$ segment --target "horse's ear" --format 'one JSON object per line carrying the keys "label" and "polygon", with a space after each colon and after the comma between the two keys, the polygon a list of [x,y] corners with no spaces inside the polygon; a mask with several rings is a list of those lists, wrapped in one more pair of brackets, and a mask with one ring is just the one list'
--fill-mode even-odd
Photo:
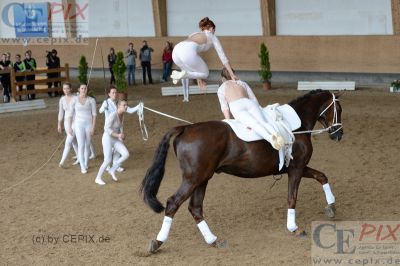
{"label": "horse's ear", "polygon": [[338,91],[340,92],[336,92],[334,93],[336,98],[337,98],[341,97],[344,93],[344,91]]}

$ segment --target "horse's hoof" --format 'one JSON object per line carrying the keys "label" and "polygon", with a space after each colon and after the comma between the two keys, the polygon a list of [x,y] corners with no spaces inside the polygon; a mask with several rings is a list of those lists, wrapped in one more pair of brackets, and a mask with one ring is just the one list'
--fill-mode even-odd
{"label": "horse's hoof", "polygon": [[223,239],[218,239],[210,245],[213,247],[218,248],[225,248],[227,245],[227,241]]}
{"label": "horse's hoof", "polygon": [[325,207],[325,213],[328,218],[333,218],[335,217],[336,209],[334,203],[330,204]]}
{"label": "horse's hoof", "polygon": [[291,232],[291,235],[298,238],[303,238],[307,237],[307,234],[304,229],[299,228],[293,232]]}
{"label": "horse's hoof", "polygon": [[159,247],[161,246],[162,242],[155,240],[151,240],[149,244],[148,252],[149,251],[151,253],[156,253]]}

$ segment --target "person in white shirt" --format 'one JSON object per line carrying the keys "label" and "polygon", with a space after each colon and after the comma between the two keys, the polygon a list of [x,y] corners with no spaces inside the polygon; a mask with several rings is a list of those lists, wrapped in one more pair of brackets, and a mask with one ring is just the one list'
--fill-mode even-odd
{"label": "person in white shirt", "polygon": [[221,73],[221,78],[223,82],[217,92],[222,111],[224,115],[225,119],[230,119],[230,112],[234,118],[243,124],[252,129],[259,135],[269,142],[270,142],[274,149],[279,150],[283,147],[284,141],[281,135],[276,132],[272,126],[267,123],[261,111],[258,101],[253,92],[246,82],[239,80],[230,80],[229,72],[225,67]]}
{"label": "person in white shirt", "polygon": [[129,153],[123,142],[125,136],[123,132],[123,122],[124,114],[128,107],[126,101],[123,100],[117,103],[117,111],[110,114],[106,119],[104,129],[104,133],[102,139],[104,158],[103,162],[96,177],[95,182],[100,185],[106,185],[102,178],[102,176],[107,166],[112,162],[113,149],[121,155],[116,162],[114,162],[112,167],[110,168],[109,172],[115,182],[118,180],[115,174],[118,167],[129,157]]}
{"label": "person in white shirt", "polygon": [[71,91],[71,84],[67,82],[63,84],[63,88],[64,96],[61,97],[59,101],[58,125],[58,133],[62,135],[62,124],[64,124],[64,128],[66,135],[65,145],[63,153],[59,165],[60,167],[64,167],[64,164],[72,146],[74,150],[76,155],[78,154],[77,145],[76,139],[74,134],[68,134],[67,129],[68,131],[68,119],[67,119],[70,108],[71,103],[76,96],[73,95]]}
{"label": "person in white shirt", "polygon": [[222,63],[229,72],[231,79],[234,80],[238,79],[233,72],[228,60],[218,39],[214,34],[215,32],[215,24],[208,17],[204,17],[199,23],[200,32],[193,33],[185,40],[176,45],[173,50],[172,57],[175,64],[180,67],[182,71],[178,71],[174,70],[171,75],[174,84],[177,84],[178,80],[183,78],[192,79],[197,79],[198,86],[202,89],[206,89],[206,82],[203,80],[208,77],[209,73],[208,66],[200,56],[198,53],[208,51],[213,45]]}
{"label": "person in white shirt", "polygon": [[[117,90],[115,86],[111,85],[108,91],[108,99],[104,100],[99,110],[99,113],[104,113],[105,115],[105,119],[106,119],[113,113],[117,111],[117,104],[116,106],[117,100]],[[136,113],[140,105],[138,104],[137,106],[130,108],[132,107],[127,107],[127,108],[126,112],[130,114]],[[112,159],[113,157],[113,163],[114,163],[119,159],[120,155],[116,150],[113,150]],[[125,170],[121,166],[117,168],[117,172],[121,172]],[[107,170],[111,169],[108,165]]]}
{"label": "person in white shirt", "polygon": [[[87,173],[90,150],[91,139],[93,135],[95,130],[96,118],[96,103],[94,98],[87,96],[87,87],[85,84],[81,84],[79,88],[79,96],[74,99],[71,104],[71,109],[68,115],[69,117],[69,126],[68,133],[72,135],[73,130],[74,131],[77,139],[78,147],[78,158],[80,163],[81,171],[84,175]],[[74,128],[72,128],[72,121],[74,121]]]}

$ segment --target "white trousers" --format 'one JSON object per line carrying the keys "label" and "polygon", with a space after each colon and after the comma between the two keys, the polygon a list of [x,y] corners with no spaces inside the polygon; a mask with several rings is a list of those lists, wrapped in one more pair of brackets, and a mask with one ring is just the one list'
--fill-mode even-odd
{"label": "white trousers", "polygon": [[75,121],[74,124],[74,131],[76,136],[78,147],[78,157],[80,164],[81,170],[86,170],[88,167],[89,156],[90,154],[91,136],[90,132],[92,128],[92,122],[90,121]]}
{"label": "white trousers", "polygon": [[249,99],[247,98],[243,98],[236,100],[229,103],[229,107],[232,114],[234,118],[246,126],[251,128],[258,134],[266,140],[271,143],[272,139],[272,134],[276,134],[276,132],[271,125],[267,124],[267,123],[261,111],[259,106]]}
{"label": "white trousers", "polygon": [[185,79],[181,79],[182,84],[183,92],[184,101],[189,101],[189,79],[187,78],[183,78]]}
{"label": "white trousers", "polygon": [[180,69],[187,71],[183,78],[196,79],[206,79],[209,74],[208,66],[204,61],[199,55],[197,51],[198,44],[194,42],[188,41],[184,41],[179,43],[174,47],[173,51],[172,56],[174,62]]}
{"label": "white trousers", "polygon": [[[122,141],[114,137],[111,137],[108,133],[104,133],[102,138],[103,152],[104,156],[104,160],[101,166],[97,175],[97,177],[101,178],[104,173],[105,169],[106,171],[107,166],[109,166],[113,159],[113,149],[118,155],[118,159],[115,161],[114,159],[113,165],[110,170],[110,173],[115,173],[115,172],[120,165],[129,157],[129,153],[127,149]],[[115,152],[114,155],[115,157]]]}
{"label": "white trousers", "polygon": [[69,126],[67,122],[68,121],[64,121],[64,127],[66,135],[65,145],[60,164],[64,164],[65,161],[70,151],[72,145],[76,155],[78,155],[77,141],[73,132],[72,135],[68,134],[67,129]]}

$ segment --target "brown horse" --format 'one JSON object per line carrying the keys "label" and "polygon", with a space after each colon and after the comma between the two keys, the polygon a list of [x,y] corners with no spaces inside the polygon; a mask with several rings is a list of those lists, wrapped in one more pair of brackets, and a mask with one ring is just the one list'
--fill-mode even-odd
{"label": "brown horse", "polygon": [[165,171],[165,163],[169,148],[170,139],[174,136],[174,149],[182,171],[182,182],[176,193],[167,199],[164,221],[156,240],[151,240],[149,250],[154,253],[167,239],[172,221],[172,219],[182,203],[190,197],[189,210],[197,224],[207,243],[216,246],[224,244],[212,234],[203,217],[203,202],[208,181],[212,178],[214,173],[225,173],[245,178],[256,178],[271,175],[288,173],[288,215],[287,226],[290,231],[298,235],[303,235],[305,231],[300,231],[295,222],[295,212],[296,202],[299,185],[302,177],[312,178],[318,181],[323,186],[328,204],[326,208],[326,214],[331,218],[335,216],[334,197],[329,187],[328,180],[325,174],[307,166],[311,158],[313,150],[311,139],[311,133],[318,120],[330,134],[331,139],[338,141],[342,138],[343,132],[341,124],[341,107],[338,101],[339,95],[326,91],[316,90],[308,93],[288,103],[297,113],[301,120],[301,127],[295,132],[295,141],[292,147],[292,159],[288,167],[284,166],[279,172],[278,167],[279,160],[278,152],[272,148],[271,144],[264,140],[245,142],[238,138],[227,123],[220,121],[203,122],[185,126],[178,126],[171,129],[165,134],[159,145],[154,157],[153,161],[142,182],[141,187],[145,203],[149,205],[151,209],[158,213],[165,209],[156,197]]}

